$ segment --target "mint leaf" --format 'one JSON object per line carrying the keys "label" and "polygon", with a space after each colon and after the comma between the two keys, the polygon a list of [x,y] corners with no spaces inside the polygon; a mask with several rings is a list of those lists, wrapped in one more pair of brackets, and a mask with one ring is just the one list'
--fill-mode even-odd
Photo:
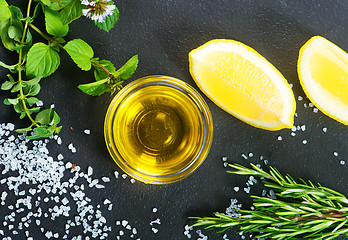
{"label": "mint leaf", "polygon": [[135,71],[138,65],[138,55],[135,55],[130,59],[119,69],[118,69],[114,75],[114,76],[119,78],[122,79],[128,79]]}
{"label": "mint leaf", "polygon": [[109,32],[113,27],[115,25],[119,18],[119,11],[117,7],[115,7],[115,8],[112,15],[109,15],[105,17],[103,22],[100,22],[97,20],[94,21],[95,25],[101,29],[106,31]]}
{"label": "mint leaf", "polygon": [[52,2],[49,7],[53,10],[57,10],[58,11],[68,6],[71,1],[72,0],[56,0]]}
{"label": "mint leaf", "polygon": [[27,85],[27,86],[23,88],[23,93],[28,96],[34,96],[38,94],[40,90],[41,89],[40,84],[37,83],[32,85]]}
{"label": "mint leaf", "polygon": [[31,131],[33,129],[31,127],[27,127],[27,128],[18,129],[14,130],[18,133],[23,133]]}
{"label": "mint leaf", "polygon": [[83,70],[87,71],[90,70],[91,66],[91,58],[93,57],[94,53],[92,48],[84,41],[80,39],[76,39],[69,41],[64,47],[64,48],[73,60],[77,65],[79,67]]}
{"label": "mint leaf", "polygon": [[105,83],[107,83],[108,79],[105,79],[98,81],[87,84],[83,84],[78,86],[79,89],[85,93],[94,96],[99,96],[104,93],[108,91],[110,91],[108,87]]}
{"label": "mint leaf", "polygon": [[40,100],[38,98],[34,97],[30,97],[28,98],[27,99],[27,103],[31,105],[32,105],[38,102]]}
{"label": "mint leaf", "polygon": [[49,9],[51,8],[46,7],[44,11],[45,15],[45,21],[46,29],[47,33],[48,33],[56,37],[65,37],[69,30],[69,26],[62,23],[59,12]]}
{"label": "mint leaf", "polygon": [[30,49],[27,55],[26,72],[27,77],[29,78],[42,77],[46,77],[53,73],[58,67],[60,63],[60,59],[58,54],[54,49],[47,45],[43,43],[35,43]]}
{"label": "mint leaf", "polygon": [[6,82],[2,83],[1,88],[1,90],[7,90],[11,89],[14,84],[14,82],[8,81],[4,81]]}
{"label": "mint leaf", "polygon": [[12,39],[16,40],[18,43],[21,39],[22,35],[22,29],[19,28],[15,26],[9,26],[8,31],[8,36]]}
{"label": "mint leaf", "polygon": [[0,0],[0,21],[4,21],[10,18],[11,16],[11,12],[9,6],[5,0]]}
{"label": "mint leaf", "polygon": [[[103,68],[99,66],[94,64],[94,74],[96,81],[98,81],[102,79],[106,79],[108,76],[108,75]],[[114,66],[111,62],[107,60],[103,60],[97,61],[93,60],[96,62],[101,65],[105,68],[111,73],[115,73],[116,71],[115,67]]]}
{"label": "mint leaf", "polygon": [[[0,27],[0,37],[5,48],[6,48],[11,51],[15,50],[15,46],[17,45],[17,41],[9,37],[9,28],[13,26],[17,28],[22,32],[23,30],[23,26],[20,20],[24,17],[23,16],[20,9],[19,8],[14,6],[10,6],[9,9],[11,13],[11,14],[10,18],[1,22]],[[10,30],[10,32],[12,31],[14,30]]]}
{"label": "mint leaf", "polygon": [[46,125],[50,124],[53,119],[54,115],[54,114],[51,108],[43,110],[36,115],[35,120],[37,122],[41,124]]}
{"label": "mint leaf", "polygon": [[82,15],[82,5],[80,0],[71,0],[69,4],[64,8],[61,10],[60,15],[61,19],[63,24],[68,24],[74,20],[78,18]]}

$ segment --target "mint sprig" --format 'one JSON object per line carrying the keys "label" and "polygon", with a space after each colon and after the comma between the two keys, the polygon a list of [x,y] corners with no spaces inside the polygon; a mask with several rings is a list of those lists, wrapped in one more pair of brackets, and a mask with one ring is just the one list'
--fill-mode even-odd
{"label": "mint sprig", "polygon": [[[66,51],[79,68],[85,71],[94,70],[95,82],[78,86],[82,91],[93,96],[97,96],[107,92],[114,93],[122,88],[122,80],[130,77],[134,72],[138,63],[138,57],[134,56],[123,66],[117,70],[109,60],[100,60],[94,57],[94,52],[91,46],[81,39],[74,39],[68,42],[63,39],[69,33],[69,24],[83,15],[93,20],[97,27],[109,32],[118,19],[119,11],[112,1],[105,2],[101,1],[84,1],[85,6],[78,0],[40,0],[35,2],[29,0],[25,18],[19,7],[10,5],[4,0],[0,0],[0,37],[4,48],[18,53],[18,63],[11,65],[0,61],[0,67],[4,67],[11,72],[1,84],[1,90],[10,91],[15,95],[4,100],[4,104],[13,106],[14,110],[18,113],[20,119],[27,117],[32,122],[28,127],[16,130],[21,133],[28,132],[27,139],[33,139],[50,136],[61,131],[60,118],[54,109],[43,109],[35,104],[40,101],[37,97],[41,89],[40,80],[54,73],[60,65],[60,50]],[[40,14],[44,14],[45,24],[45,31],[40,29],[33,23]],[[29,30],[35,31],[43,37],[43,42],[33,42],[32,36]],[[96,4],[101,6],[94,8]],[[97,8],[99,12],[93,11]]]}

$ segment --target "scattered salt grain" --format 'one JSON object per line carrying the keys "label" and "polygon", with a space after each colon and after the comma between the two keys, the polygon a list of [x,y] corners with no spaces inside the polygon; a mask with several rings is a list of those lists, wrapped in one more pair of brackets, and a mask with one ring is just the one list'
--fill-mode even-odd
{"label": "scattered salt grain", "polygon": [[42,101],[40,99],[37,103],[36,101],[36,106],[39,107],[40,107],[44,105]]}
{"label": "scattered salt grain", "polygon": [[102,177],[102,181],[106,183],[109,182],[110,182],[110,178],[108,177]]}
{"label": "scattered salt grain", "polygon": [[114,174],[115,178],[118,178],[119,176],[119,172],[115,171]]}
{"label": "scattered salt grain", "polygon": [[319,109],[318,111],[318,108],[313,108],[313,112],[316,113],[318,113]]}
{"label": "scattered salt grain", "polygon": [[152,228],[152,231],[156,234],[158,231],[158,229],[154,228]]}
{"label": "scattered salt grain", "polygon": [[241,156],[245,159],[248,159],[248,157],[243,153]]}
{"label": "scattered salt grain", "polygon": [[338,156],[338,152],[334,152],[333,155],[337,157]]}
{"label": "scattered salt grain", "polygon": [[60,153],[59,155],[58,153],[57,160],[60,161],[64,159],[64,156]]}
{"label": "scattered salt grain", "polygon": [[125,227],[128,225],[128,221],[126,220],[122,220],[122,226]]}
{"label": "scattered salt grain", "polygon": [[93,173],[93,168],[90,166],[88,166],[87,173],[88,176],[91,176]]}
{"label": "scattered salt grain", "polygon": [[325,127],[321,129],[323,130],[322,131],[326,133],[327,132],[327,128]]}
{"label": "scattered salt grain", "polygon": [[307,144],[309,142],[307,140],[303,140],[302,142],[303,144]]}
{"label": "scattered salt grain", "polygon": [[89,129],[85,129],[84,132],[86,135],[90,135],[90,130]]}
{"label": "scattered salt grain", "polygon": [[247,155],[251,158],[253,157],[253,153],[251,152]]}
{"label": "scattered salt grain", "polygon": [[280,141],[282,141],[282,136],[278,136],[277,140]]}
{"label": "scattered salt grain", "polygon": [[238,192],[240,188],[237,186],[233,188],[235,192]]}
{"label": "scattered salt grain", "polygon": [[125,179],[127,178],[127,174],[122,174],[122,178]]}
{"label": "scattered salt grain", "polygon": [[308,105],[310,106],[308,107],[314,107],[314,104],[310,102]]}
{"label": "scattered salt grain", "polygon": [[345,165],[345,161],[341,160],[340,163],[341,165]]}
{"label": "scattered salt grain", "polygon": [[222,159],[223,161],[227,161],[229,159],[225,156],[223,156]]}
{"label": "scattered salt grain", "polygon": [[303,97],[302,96],[298,96],[298,101],[302,101],[303,99]]}
{"label": "scattered salt grain", "polygon": [[135,184],[136,180],[132,178],[131,177],[130,182],[133,184]]}
{"label": "scattered salt grain", "polygon": [[159,210],[157,208],[153,208],[152,211],[154,213],[155,213]]}

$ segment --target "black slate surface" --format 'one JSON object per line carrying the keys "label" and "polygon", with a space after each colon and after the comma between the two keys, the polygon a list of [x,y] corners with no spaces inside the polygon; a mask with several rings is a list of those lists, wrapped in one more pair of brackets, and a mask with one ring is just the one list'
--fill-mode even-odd
{"label": "black slate surface", "polygon": [[[139,54],[139,66],[132,78],[125,83],[147,75],[160,74],[176,77],[188,83],[198,90],[188,71],[188,52],[193,49],[214,38],[221,38],[238,40],[252,47],[272,63],[293,86],[297,107],[295,125],[305,125],[306,131],[297,131],[294,137],[289,129],[274,132],[257,129],[242,122],[220,109],[204,96],[212,113],[214,124],[214,138],[211,150],[205,162],[194,174],[179,182],[163,186],[148,185],[138,182],[132,184],[128,179],[113,179],[113,172],[120,170],[108,154],[104,141],[103,132],[104,117],[109,103],[113,97],[107,94],[99,97],[91,97],[82,93],[76,86],[92,81],[92,72],[83,72],[76,67],[66,53],[61,53],[61,65],[56,73],[42,81],[39,97],[48,106],[53,103],[62,120],[63,129],[60,135],[63,141],[61,146],[52,143],[49,147],[52,156],[62,153],[65,157],[64,161],[71,161],[79,166],[86,172],[88,166],[93,166],[95,178],[107,176],[112,179],[103,190],[87,189],[86,194],[92,197],[92,201],[99,202],[107,197],[114,205],[114,209],[103,213],[112,229],[108,239],[115,239],[120,229],[114,222],[125,219],[133,226],[137,228],[137,237],[144,239],[188,239],[183,235],[185,225],[193,223],[187,217],[211,215],[215,211],[224,212],[229,205],[231,198],[235,198],[246,207],[250,207],[251,201],[248,194],[243,191],[247,178],[226,173],[221,156],[227,156],[230,162],[236,162],[246,165],[250,162],[258,163],[260,154],[282,172],[291,174],[295,178],[301,177],[334,189],[348,196],[347,180],[348,154],[346,140],[348,136],[347,127],[326,116],[320,112],[314,113],[311,107],[306,108],[303,104],[308,102],[299,83],[296,67],[299,49],[311,36],[320,35],[335,43],[343,49],[348,51],[348,3],[344,1],[310,0],[304,1],[222,1],[181,0],[171,1],[163,0],[129,1],[122,0],[115,2],[120,11],[120,20],[109,33],[97,29],[89,19],[81,18],[70,25],[70,34],[65,39],[82,38],[94,48],[95,56],[112,61],[116,66],[120,66],[134,54]],[[24,127],[28,122],[18,120],[18,116],[10,107],[0,104],[0,123],[7,122],[15,123],[17,127]],[[64,220],[58,219],[53,222],[47,221],[47,230],[64,233]],[[17,56],[0,47],[0,60],[9,63],[15,63]],[[39,228],[33,223],[29,229],[35,239],[45,239]],[[5,227],[0,224],[1,229],[13,239],[25,239],[24,230],[15,236]],[[230,239],[240,239],[236,227],[226,232]],[[154,226],[160,231],[154,234],[149,223],[158,218],[162,224]],[[211,239],[222,239],[223,234],[203,231]],[[0,206],[0,223],[10,211],[4,206]],[[70,231],[70,237],[84,234],[80,228]],[[66,147],[71,142],[77,149],[77,153],[73,154]],[[252,194],[260,194],[262,186],[252,187]],[[5,79],[6,70],[0,69],[1,82]],[[1,91],[0,101],[9,96],[7,92]],[[254,156],[245,160],[242,156],[251,152]],[[0,192],[8,191],[6,185],[0,185]],[[199,238],[195,231],[191,231],[193,240]],[[91,129],[91,135],[84,134],[83,129]],[[232,189],[237,185],[242,189],[237,193]],[[297,100],[298,96],[305,97],[301,102]],[[155,213],[151,211],[154,207],[159,210]],[[347,161],[345,165],[340,164],[341,160]],[[35,35],[35,39],[41,41],[40,37]],[[308,140],[307,144],[303,144],[302,140]],[[338,152],[338,157],[334,156],[333,152]],[[327,128],[327,132],[323,132],[323,127]],[[125,235],[122,239],[129,239]]]}

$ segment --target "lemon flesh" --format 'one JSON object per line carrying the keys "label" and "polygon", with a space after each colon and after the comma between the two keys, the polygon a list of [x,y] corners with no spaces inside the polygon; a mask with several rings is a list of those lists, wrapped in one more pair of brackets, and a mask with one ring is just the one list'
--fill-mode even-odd
{"label": "lemon flesh", "polygon": [[284,128],[291,128],[293,125],[293,118],[295,111],[295,100],[291,89],[288,83],[275,67],[254,50],[247,46],[237,41],[231,40],[216,39],[209,42],[194,50],[189,53],[190,71],[193,78],[204,94],[208,96],[213,102],[226,111],[245,122],[257,127],[269,130],[278,130]]}
{"label": "lemon flesh", "polygon": [[298,71],[301,85],[309,99],[325,114],[344,124],[348,124],[348,54],[331,42],[324,38],[319,36],[313,36],[308,42],[304,44],[300,51],[298,63]]}

